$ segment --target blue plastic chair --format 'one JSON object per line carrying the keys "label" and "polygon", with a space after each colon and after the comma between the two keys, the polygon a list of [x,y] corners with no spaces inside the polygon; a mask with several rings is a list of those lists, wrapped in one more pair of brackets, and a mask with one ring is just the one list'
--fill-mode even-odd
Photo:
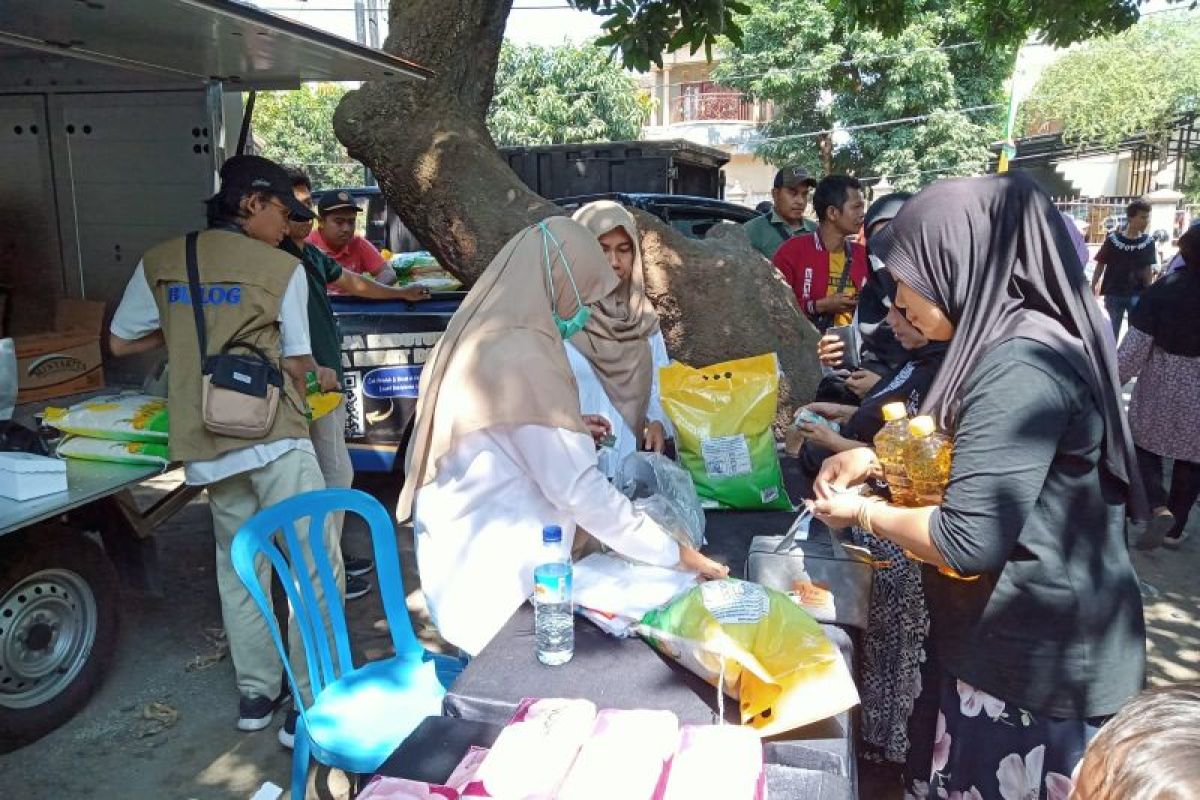
{"label": "blue plastic chair", "polygon": [[[299,715],[296,726],[292,781],[292,800],[304,800],[310,758],[351,773],[372,774],[426,716],[440,716],[442,696],[462,668],[460,659],[428,653],[416,638],[408,615],[392,519],[378,501],[363,492],[346,489],[328,489],[301,494],[261,511],[242,526],[232,543],[231,556],[235,570],[263,614],[283,662]],[[323,616],[307,568],[293,569],[291,563],[304,563],[295,554],[305,553],[315,565],[324,597],[340,597],[322,535],[309,535],[307,548],[302,547],[296,525],[307,518],[310,531],[321,532],[329,515],[341,511],[362,516],[371,531],[378,583],[396,655],[355,668],[351,656],[346,620],[342,603],[329,603]],[[267,557],[286,590],[303,643],[315,702],[305,709],[297,687],[295,676],[274,615],[254,570],[259,556]]]}

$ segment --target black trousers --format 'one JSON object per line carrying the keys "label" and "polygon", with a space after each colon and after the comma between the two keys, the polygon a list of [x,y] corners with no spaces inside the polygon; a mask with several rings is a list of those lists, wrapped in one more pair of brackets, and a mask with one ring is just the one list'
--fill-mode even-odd
{"label": "black trousers", "polygon": [[1136,452],[1146,492],[1151,508],[1167,507],[1175,517],[1175,523],[1169,535],[1175,537],[1185,528],[1190,512],[1200,494],[1200,464],[1179,460],[1173,460],[1171,485],[1168,492],[1165,486],[1164,475],[1164,457],[1137,446]]}

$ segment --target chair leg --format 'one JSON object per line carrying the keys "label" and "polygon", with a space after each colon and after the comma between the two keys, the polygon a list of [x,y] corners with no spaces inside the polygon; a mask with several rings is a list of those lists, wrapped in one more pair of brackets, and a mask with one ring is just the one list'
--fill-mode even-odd
{"label": "chair leg", "polygon": [[306,800],[307,779],[310,763],[310,743],[302,716],[298,717],[294,741],[292,775],[292,800]]}

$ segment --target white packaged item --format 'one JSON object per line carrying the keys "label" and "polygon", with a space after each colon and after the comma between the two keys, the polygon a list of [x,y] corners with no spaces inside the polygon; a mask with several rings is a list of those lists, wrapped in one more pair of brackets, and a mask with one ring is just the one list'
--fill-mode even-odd
{"label": "white packaged item", "polygon": [[765,800],[765,780],[761,739],[751,729],[739,726],[721,725],[717,726],[686,726],[682,729],[678,747],[672,763],[664,800]]}
{"label": "white packaged item", "polygon": [[65,463],[59,459],[22,452],[0,452],[0,496],[19,501],[23,501],[68,490],[68,485]]}
{"label": "white packaged item", "polygon": [[647,612],[668,603],[680,594],[695,586],[698,580],[694,573],[654,566],[634,564],[612,553],[594,553],[576,563],[573,570],[573,600],[580,613],[610,635],[621,637],[630,635],[632,626]]}
{"label": "white packaged item", "polygon": [[553,798],[578,754],[580,748],[590,735],[597,712],[594,703],[579,699],[523,700],[510,724],[503,729],[482,763],[476,776],[488,796],[508,800],[522,800],[529,798]]}
{"label": "white packaged item", "polygon": [[590,737],[584,744],[557,796],[557,800],[610,800],[615,797],[630,800],[650,800],[658,787],[667,764],[673,755],[679,735],[679,722],[672,712],[659,710],[602,710],[598,714]]}

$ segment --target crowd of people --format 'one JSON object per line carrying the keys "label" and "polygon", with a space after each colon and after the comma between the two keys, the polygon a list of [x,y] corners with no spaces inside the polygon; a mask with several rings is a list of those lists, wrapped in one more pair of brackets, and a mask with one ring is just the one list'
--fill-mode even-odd
{"label": "crowd of people", "polygon": [[[1141,595],[1126,543],[1127,518],[1145,523],[1139,545],[1179,544],[1200,488],[1200,454],[1193,426],[1200,348],[1187,315],[1200,307],[1200,229],[1180,238],[1182,268],[1153,284],[1145,273],[1143,208],[1131,205],[1128,226],[1101,247],[1094,284],[1109,311],[1106,319],[1086,277],[1078,239],[1043,192],[1021,174],[940,181],[917,195],[891,194],[867,206],[861,183],[841,174],[817,180],[791,166],[776,175],[772,209],[746,225],[747,236],[794,292],[799,309],[819,331],[824,380],[809,411],[840,426],[805,423],[798,456],[814,514],[870,552],[879,566],[861,665],[864,740],[875,759],[905,765],[905,791],[914,798],[1136,797],[1124,788],[1149,785],[1131,752],[1197,711],[1194,689],[1143,695],[1145,642]],[[509,240],[480,275],[425,364],[396,517],[413,525],[422,588],[441,636],[468,657],[479,653],[532,592],[544,524],[558,524],[576,553],[601,545],[645,563],[724,578],[729,568],[678,542],[610,484],[621,458],[637,450],[665,451],[674,432],[659,400],[658,370],[669,362],[658,317],[646,294],[638,224],[617,202],[597,202],[524,228]],[[227,161],[196,249],[203,282],[240,285],[239,299],[194,310],[185,293],[166,291],[189,283],[184,238],[149,250],[131,279],[110,331],[115,356],[166,346],[170,360],[170,445],[190,484],[207,485],[215,528],[218,581],[240,696],[238,727],[253,731],[269,725],[281,694],[281,667],[263,621],[229,565],[229,544],[242,521],[285,496],[352,481],[341,415],[309,423],[303,396],[311,377],[328,390],[341,385],[339,340],[329,294],[421,300],[421,290],[389,287],[386,263],[353,229],[358,207],[345,192],[323,196],[314,212],[309,179],[261,158],[240,156]],[[199,401],[203,380],[194,315],[201,312],[215,341],[253,344],[285,372],[284,401],[269,432],[254,443],[215,434],[205,427]],[[953,440],[952,475],[939,505],[913,508],[891,504],[871,442],[883,424],[883,406],[897,402],[933,418]],[[332,520],[318,536],[336,564],[345,600],[366,593],[367,559],[342,557],[339,520]],[[1173,777],[1198,782],[1194,740],[1191,759],[1170,760]],[[1121,386],[1138,377],[1127,423]],[[1126,311],[1131,324],[1118,353],[1113,335]],[[1170,489],[1163,487],[1163,460],[1174,462]],[[295,725],[293,711],[279,736],[286,744]]]}

